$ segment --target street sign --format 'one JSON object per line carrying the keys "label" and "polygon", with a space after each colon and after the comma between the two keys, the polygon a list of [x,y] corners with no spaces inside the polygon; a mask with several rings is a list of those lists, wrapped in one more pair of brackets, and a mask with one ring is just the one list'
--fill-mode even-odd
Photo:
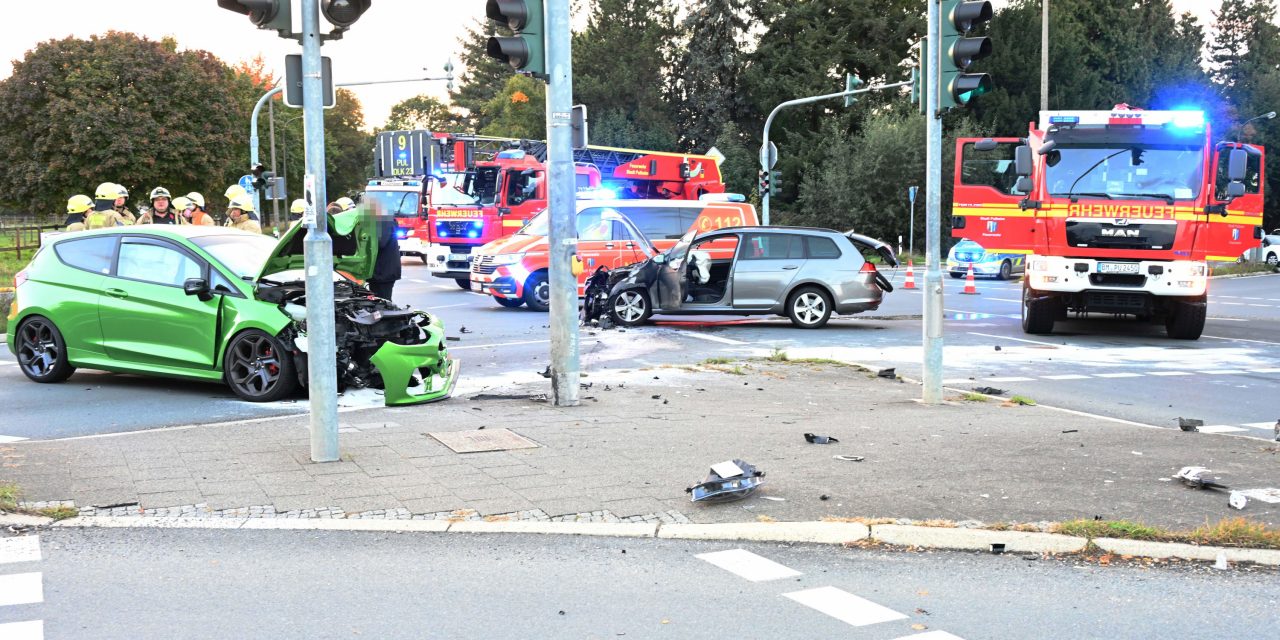
{"label": "street sign", "polygon": [[760,158],[761,164],[772,170],[775,165],[777,160],[778,152],[776,145],[770,140],[767,150],[763,145],[760,152]]}
{"label": "street sign", "polygon": [[913,206],[916,201],[918,190],[918,186],[909,186],[909,198]]}
{"label": "street sign", "polygon": [[253,181],[254,179],[252,175],[243,175],[238,181],[239,186],[241,186],[246,192],[250,193],[254,193]]}
{"label": "street sign", "polygon": [[713,146],[706,151],[704,155],[708,156],[713,158],[718,165],[722,164],[725,159],[724,155],[717,147]]}
{"label": "street sign", "polygon": [[376,140],[374,173],[378,177],[421,176],[438,173],[440,149],[429,132],[421,130],[404,130],[378,133]]}
{"label": "street sign", "polygon": [[[302,56],[298,54],[291,54],[286,56],[286,72],[284,96],[284,102],[286,106],[294,108],[301,108],[303,104]],[[323,108],[328,109],[334,107],[336,103],[331,68],[331,61],[329,57],[322,56]]]}
{"label": "street sign", "polygon": [[266,185],[264,197],[269,200],[287,200],[284,178],[276,176],[269,179]]}

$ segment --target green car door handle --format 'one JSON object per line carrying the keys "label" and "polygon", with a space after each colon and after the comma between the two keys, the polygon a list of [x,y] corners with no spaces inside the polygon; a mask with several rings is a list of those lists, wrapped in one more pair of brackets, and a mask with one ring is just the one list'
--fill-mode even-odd
{"label": "green car door handle", "polygon": [[123,290],[114,288],[110,288],[105,290],[106,294],[112,297],[123,299],[128,298],[128,293]]}
{"label": "green car door handle", "polygon": [[797,265],[787,265],[782,267],[783,270],[794,270],[799,268],[799,266]]}

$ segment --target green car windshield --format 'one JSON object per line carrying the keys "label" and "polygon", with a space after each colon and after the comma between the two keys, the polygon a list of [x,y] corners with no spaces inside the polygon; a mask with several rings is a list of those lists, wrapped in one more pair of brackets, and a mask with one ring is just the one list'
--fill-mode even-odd
{"label": "green car windshield", "polygon": [[277,241],[269,236],[229,235],[214,235],[193,237],[191,241],[204,250],[230,270],[235,276],[242,279],[251,280],[258,274],[276,246]]}

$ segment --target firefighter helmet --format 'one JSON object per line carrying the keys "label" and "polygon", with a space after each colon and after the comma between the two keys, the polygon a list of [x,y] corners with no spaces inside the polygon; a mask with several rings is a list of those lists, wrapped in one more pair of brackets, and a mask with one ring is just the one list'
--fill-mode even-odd
{"label": "firefighter helmet", "polygon": [[191,192],[186,195],[188,199],[198,207],[202,209],[205,208],[205,200],[202,194],[198,192]]}
{"label": "firefighter helmet", "polygon": [[238,184],[233,184],[224,192],[224,196],[229,200],[233,199],[239,195],[243,195],[247,193],[246,189]]}
{"label": "firefighter helmet", "polygon": [[171,207],[179,212],[184,210],[193,204],[189,198],[185,196],[179,196],[171,200]]}
{"label": "firefighter helmet", "polygon": [[159,198],[168,198],[172,199],[171,195],[169,191],[163,187],[155,187],[150,193],[150,200],[154,201]]}
{"label": "firefighter helmet", "polygon": [[114,183],[117,189],[117,198],[125,198],[129,197],[129,193],[127,189],[124,185],[118,183]]}
{"label": "firefighter helmet", "polygon": [[300,198],[293,201],[290,206],[290,210],[289,210],[291,214],[301,214],[305,212],[305,200]]}
{"label": "firefighter helmet", "polygon": [[235,196],[230,199],[227,210],[238,209],[244,212],[255,212],[253,200],[247,193]]}
{"label": "firefighter helmet", "polygon": [[105,200],[114,200],[118,198],[121,187],[120,186],[110,182],[104,182],[99,185],[95,192],[95,198]]}
{"label": "firefighter helmet", "polygon": [[93,206],[93,200],[87,196],[82,194],[78,194],[70,198],[67,203],[67,214],[78,214],[88,212]]}
{"label": "firefighter helmet", "polygon": [[349,211],[355,208],[356,206],[355,202],[351,198],[347,197],[342,197],[335,201],[335,204],[339,205],[344,212]]}

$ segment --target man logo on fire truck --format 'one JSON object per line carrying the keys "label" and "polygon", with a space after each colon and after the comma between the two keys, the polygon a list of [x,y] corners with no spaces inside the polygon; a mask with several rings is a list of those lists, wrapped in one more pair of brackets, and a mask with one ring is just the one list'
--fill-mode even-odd
{"label": "man logo on fire truck", "polygon": [[1265,153],[1261,146],[1214,141],[1201,111],[1146,111],[1119,104],[1111,111],[1047,111],[1040,114],[1041,129],[1033,124],[1027,138],[958,139],[952,235],[978,242],[989,251],[1027,255],[1022,303],[1022,325],[1027,333],[1047,333],[1070,312],[1132,315],[1143,321],[1163,321],[1170,338],[1197,339],[1204,328],[1210,262],[1233,261],[1261,237]]}

